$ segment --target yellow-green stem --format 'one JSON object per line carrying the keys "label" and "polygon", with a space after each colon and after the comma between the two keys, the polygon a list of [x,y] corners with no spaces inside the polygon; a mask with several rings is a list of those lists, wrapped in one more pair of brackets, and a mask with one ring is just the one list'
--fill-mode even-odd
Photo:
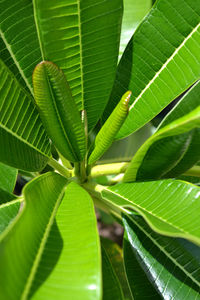
{"label": "yellow-green stem", "polygon": [[91,172],[91,176],[93,177],[97,177],[107,175],[113,175],[117,174],[124,173],[130,164],[129,162],[122,162],[120,163],[116,163],[108,164],[98,165],[92,168]]}

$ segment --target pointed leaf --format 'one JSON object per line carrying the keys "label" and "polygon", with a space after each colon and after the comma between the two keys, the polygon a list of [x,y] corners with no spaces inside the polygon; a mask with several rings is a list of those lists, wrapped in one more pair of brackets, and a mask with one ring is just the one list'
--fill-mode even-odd
{"label": "pointed leaf", "polygon": [[120,101],[101,129],[100,130],[97,135],[95,141],[94,149],[91,154],[88,161],[88,164],[92,164],[99,159],[108,148],[109,148],[113,141],[117,133],[121,127],[127,117],[128,113],[128,105],[131,95],[131,91],[127,91],[122,97]]}
{"label": "pointed leaf", "polygon": [[120,46],[120,56],[122,55],[125,48],[127,44],[132,36],[138,25],[145,15],[147,14],[151,7],[151,0],[124,0],[124,9],[122,23],[122,28]]}
{"label": "pointed leaf", "polygon": [[[41,55],[40,48],[35,25],[33,14],[33,8],[32,1],[28,0],[20,0],[16,1],[10,0],[2,0],[0,4],[0,16],[1,24],[0,31],[1,37],[9,53],[11,59],[5,62],[10,69],[21,78],[24,78],[20,82],[24,81],[29,88],[32,93],[32,73],[35,66],[41,59]],[[12,64],[14,62],[18,70],[15,69]],[[6,55],[8,58],[8,53]]]}
{"label": "pointed leaf", "polygon": [[0,144],[4,146],[0,148],[0,161],[13,167],[29,171],[37,171],[43,169],[47,162],[50,155],[50,145],[49,140],[43,127],[37,111],[32,102],[32,99],[13,76],[13,75],[5,65],[0,60],[0,93],[1,91],[0,100]]}
{"label": "pointed leaf", "polygon": [[0,205],[0,234],[11,224],[14,219],[17,215],[19,211],[21,200],[17,199],[4,204]]}
{"label": "pointed leaf", "polygon": [[122,138],[137,130],[154,117],[175,98],[185,90],[200,77],[200,6],[196,0],[172,0],[168,1],[158,0],[148,15],[143,21],[136,31],[133,37],[130,41],[122,57],[118,67],[116,79],[111,96],[110,107],[107,107],[107,115],[111,112],[123,93],[127,90],[133,91],[133,97],[129,115],[116,138]]}
{"label": "pointed leaf", "polygon": [[0,283],[0,299],[27,299],[27,297],[46,242],[53,223],[56,212],[63,195],[63,189],[66,183],[66,179],[55,173],[47,173],[30,182],[25,188],[23,193],[25,198],[25,205],[6,233],[1,235],[0,246]]}
{"label": "pointed leaf", "polygon": [[[189,146],[195,149],[194,158],[194,163],[200,159],[200,153],[198,147],[196,150],[194,145],[198,145],[199,130],[197,131],[191,129],[194,129],[200,127],[200,106],[199,106],[189,113],[167,125],[159,130],[150,137],[141,147],[137,152],[133,158],[130,165],[126,171],[123,180],[125,182],[131,182],[136,180],[147,179],[156,179],[167,176],[166,174],[178,164],[185,154],[187,160],[188,159],[188,155],[187,151],[190,151]],[[188,160],[186,163],[190,166],[190,162]],[[180,167],[180,172],[178,175],[182,173],[182,169]],[[187,171],[187,164],[186,169]]]}
{"label": "pointed leaf", "polygon": [[[179,239],[174,239],[160,236],[152,231],[146,224],[141,217],[132,215],[128,218],[124,216],[123,220],[126,232],[125,238],[130,251],[132,250],[133,262],[129,261],[130,265],[133,269],[132,272],[134,272],[134,262],[137,260],[151,282],[162,296],[162,299],[171,299],[182,300],[193,299],[200,300],[200,278],[199,274],[200,264],[199,247],[187,242],[187,243]],[[133,299],[145,299],[136,297]]]}
{"label": "pointed leaf", "polygon": [[60,153],[66,158],[71,161],[74,162],[83,160],[85,155],[86,147],[85,135],[83,125],[77,108],[73,98],[72,97],[70,89],[62,71],[54,64],[50,62],[44,61],[37,65],[33,74],[33,81],[35,100],[37,106],[44,125],[51,139]]}
{"label": "pointed leaf", "polygon": [[60,300],[72,299],[76,300],[83,299],[89,299],[101,300],[101,270],[100,247],[95,214],[92,200],[88,193],[75,183],[70,183],[67,187],[65,195],[59,208],[53,225],[44,249],[40,263],[33,282],[29,296],[34,300],[53,300],[57,298]]}
{"label": "pointed leaf", "polygon": [[106,200],[111,202],[118,207],[119,210],[124,211],[128,214],[128,209],[132,209],[141,214],[151,227],[158,233],[174,237],[182,237],[195,243],[200,246],[200,220],[199,216],[200,202],[200,188],[185,182],[172,180],[164,180],[147,182],[127,183],[119,184],[115,186],[108,188],[102,190],[102,195]]}
{"label": "pointed leaf", "polygon": [[34,0],[34,11],[42,53],[42,59],[51,61],[57,64],[63,71],[69,83],[74,98],[78,106],[79,110],[85,109],[87,112],[89,130],[95,125],[102,113],[108,100],[115,74],[117,62],[120,34],[120,30],[122,11],[122,0],[101,1],[97,0],[79,0],[67,2],[64,0],[59,1],[59,4],[53,1]]}
{"label": "pointed leaf", "polygon": [[0,163],[0,189],[2,189],[11,193],[13,192],[15,186],[17,175],[17,169],[11,167],[4,164]]}

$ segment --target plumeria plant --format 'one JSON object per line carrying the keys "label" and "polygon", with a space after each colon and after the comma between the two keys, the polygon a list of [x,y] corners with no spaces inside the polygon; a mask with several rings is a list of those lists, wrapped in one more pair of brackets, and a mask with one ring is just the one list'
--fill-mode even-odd
{"label": "plumeria plant", "polygon": [[[200,80],[200,0],[157,0],[154,4],[148,0],[0,0],[0,58],[0,251],[0,300],[7,300],[101,300],[127,300],[160,299],[189,300],[200,299]],[[99,236],[94,206],[100,214],[108,215],[124,227],[123,247]],[[16,183],[17,176],[26,182],[20,195],[13,192]],[[164,118],[160,112],[174,100],[178,99]]]}

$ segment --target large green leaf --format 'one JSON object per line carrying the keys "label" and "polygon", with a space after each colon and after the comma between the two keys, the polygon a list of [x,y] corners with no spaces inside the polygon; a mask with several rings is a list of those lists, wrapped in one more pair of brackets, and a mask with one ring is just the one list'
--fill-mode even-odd
{"label": "large green leaf", "polygon": [[[116,283],[118,286],[118,280],[121,286],[122,292],[123,290],[124,298],[127,300],[133,300],[133,297],[128,283],[127,278],[125,271],[123,259],[123,255],[121,247],[117,244],[113,242],[110,240],[103,238],[101,238],[101,244],[104,250],[112,268],[118,279],[117,281]],[[115,297],[110,297],[109,300]],[[104,282],[105,281],[105,277],[103,277]],[[119,297],[121,295],[120,291],[119,293]],[[105,296],[105,293],[102,295]],[[108,282],[109,284],[109,280],[108,278]]]}
{"label": "large green leaf", "polygon": [[1,268],[0,277],[0,299],[27,299],[28,294],[45,245],[47,239],[54,220],[55,215],[63,195],[63,189],[66,183],[66,179],[55,173],[47,173],[29,183],[25,188],[23,193],[25,198],[25,203],[21,211],[10,227],[9,230],[2,234],[0,242],[0,270]]}
{"label": "large green leaf", "polygon": [[[15,1],[11,0],[2,0],[0,4],[0,15],[1,23],[0,32],[3,43],[0,44],[1,48],[0,53],[2,58],[11,70],[17,77],[23,85],[27,85],[32,92],[32,73],[35,66],[41,59],[41,55],[33,14],[33,8],[32,1],[28,0],[19,0]],[[14,62],[15,68],[13,65]]]}
{"label": "large green leaf", "polygon": [[[167,176],[166,174],[178,164],[182,158],[183,162],[183,165],[179,167],[179,172],[177,176],[192,166],[200,157],[199,148],[194,147],[198,145],[199,129],[194,129],[200,127],[200,106],[199,106],[189,113],[167,125],[159,130],[146,141],[137,152],[133,158],[130,165],[126,171],[123,180],[125,182],[130,182],[143,179],[155,179]],[[189,161],[188,156],[193,155],[192,160],[194,159],[194,163]],[[184,159],[186,160],[185,165],[184,164]]]}
{"label": "large green leaf", "polygon": [[0,234],[11,224],[14,219],[17,215],[19,211],[21,200],[17,199],[12,201],[11,201],[7,203],[0,205]]}
{"label": "large green leaf", "polygon": [[[124,216],[123,220],[126,232],[125,239],[128,248],[129,254],[128,268],[132,268],[132,273],[136,272],[135,265],[136,259],[146,274],[146,275],[161,295],[163,299],[175,299],[177,300],[200,299],[200,275],[199,271],[200,267],[200,248],[192,244],[180,239],[174,239],[161,236],[153,232],[146,224],[141,217],[132,215],[128,217]],[[145,292],[146,286],[144,288],[145,282],[143,279],[140,292]],[[145,297],[141,298],[136,295],[134,299],[139,299],[143,300]],[[148,298],[152,295],[149,291]],[[153,299],[157,299],[156,295],[155,297],[150,297]],[[125,261],[126,259],[126,252],[125,254]],[[132,256],[132,262],[131,259],[131,254]]]}
{"label": "large green leaf", "polygon": [[0,189],[2,189],[11,193],[12,193],[15,186],[17,174],[17,169],[11,167],[4,164],[0,163]]}
{"label": "large green leaf", "polygon": [[87,192],[75,183],[70,183],[67,187],[65,194],[56,216],[56,221],[53,225],[46,244],[44,250],[30,293],[31,299],[38,300],[52,300],[57,299],[61,300],[69,299],[80,300],[78,299],[97,300],[101,300],[101,262],[100,247],[95,214],[92,199]]}
{"label": "large green leaf", "polygon": [[103,283],[103,300],[108,300],[113,299],[120,300],[124,300],[124,296],[123,295],[121,286],[111,262],[109,257],[104,247],[102,245],[102,263]]}
{"label": "large green leaf", "polygon": [[32,98],[27,93],[18,82],[8,68],[0,61],[0,116],[0,144],[4,146],[0,148],[0,161],[14,167],[29,171],[37,171],[42,169],[46,164],[50,155],[50,146],[48,138],[40,120],[38,112],[32,102]]}
{"label": "large green leaf", "polygon": [[128,231],[125,225],[125,229],[123,243],[123,252],[124,262],[126,273],[127,278],[133,295],[134,295],[134,300],[142,300],[147,298],[150,300],[160,300],[162,299],[150,282],[146,274],[139,263],[136,256],[133,253],[132,246],[133,248],[132,244],[129,243],[127,231]]}
{"label": "large green leaf", "polygon": [[111,89],[115,74],[117,62],[120,34],[120,30],[122,11],[122,0],[101,1],[99,0],[80,0],[70,1],[62,0],[57,3],[53,0],[48,1],[38,0],[34,0],[34,11],[42,53],[43,60],[48,60],[54,62],[62,69],[68,80],[74,98],[79,108],[87,111],[89,130],[94,126],[101,115],[107,102]]}
{"label": "large green leaf", "polygon": [[62,71],[54,64],[48,61],[44,61],[36,66],[33,75],[33,82],[35,101],[44,125],[51,139],[60,153],[67,159],[73,162],[84,160],[86,149],[85,133],[78,109],[71,94],[70,88]]}
{"label": "large green leaf", "polygon": [[124,10],[122,22],[122,27],[120,45],[120,56],[121,56],[126,46],[143,17],[147,14],[151,7],[151,0],[124,0]]}
{"label": "large green leaf", "polygon": [[136,211],[141,214],[151,227],[156,231],[161,234],[174,237],[182,237],[189,240],[198,245],[200,245],[200,220],[199,216],[200,202],[200,188],[186,182],[167,179],[169,180],[164,180],[147,182],[125,183],[119,184],[115,186],[107,188],[102,188],[102,195],[105,200],[112,203],[112,206],[117,206],[118,211],[125,211],[128,215],[128,210],[131,209]]}
{"label": "large green leaf", "polygon": [[148,15],[141,24],[130,41],[122,57],[118,67],[116,79],[112,93],[109,107],[107,107],[107,115],[111,112],[123,93],[127,90],[133,91],[133,102],[130,107],[130,112],[128,117],[116,138],[121,138],[126,136],[137,130],[150,120],[175,98],[185,90],[200,77],[200,3],[195,0],[186,0],[182,1],[178,0],[158,0]]}

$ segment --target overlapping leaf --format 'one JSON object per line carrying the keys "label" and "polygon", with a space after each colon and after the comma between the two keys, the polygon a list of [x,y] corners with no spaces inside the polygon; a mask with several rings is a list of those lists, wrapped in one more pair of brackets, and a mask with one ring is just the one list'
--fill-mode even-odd
{"label": "overlapping leaf", "polygon": [[[200,123],[200,106],[199,106],[189,113],[167,125],[159,130],[144,143],[133,158],[130,165],[126,171],[123,180],[125,182],[130,182],[143,179],[155,179],[164,177],[171,172],[171,176],[173,176],[173,169],[176,176],[180,174],[192,166],[195,162],[199,160],[200,155],[199,148],[197,146],[199,142],[198,137],[200,136],[199,131]],[[188,157],[192,156],[190,162]]]}
{"label": "overlapping leaf", "polygon": [[118,300],[123,300],[124,298],[120,284],[114,269],[113,270],[112,264],[106,251],[104,247],[102,245],[102,263],[103,283],[103,300],[109,300],[112,298]]}
{"label": "overlapping leaf", "polygon": [[0,163],[0,189],[2,189],[11,193],[12,193],[15,186],[17,174],[17,169],[11,167],[4,164]]}
{"label": "overlapping leaf", "polygon": [[[35,65],[41,61],[41,55],[40,48],[35,25],[33,13],[33,8],[32,1],[28,0],[20,0],[16,1],[10,0],[2,0],[0,4],[0,16],[1,24],[0,31],[3,42],[1,42],[1,59],[5,60],[6,64],[24,86],[27,85],[32,93],[32,73]],[[15,65],[14,67],[13,62]]]}
{"label": "overlapping leaf", "polygon": [[134,210],[141,214],[151,227],[158,233],[174,237],[182,237],[195,243],[200,246],[200,221],[199,217],[200,201],[200,188],[185,182],[168,179],[169,180],[163,180],[146,182],[126,183],[119,184],[115,186],[107,188],[102,188],[102,195],[109,204],[110,201],[117,207],[119,211],[125,211],[127,214],[129,209]]}
{"label": "overlapping leaf", "polygon": [[143,17],[147,14],[151,7],[151,0],[134,0],[136,1],[128,0],[124,0],[124,9],[122,23],[122,27],[120,45],[120,57],[133,34]]}
{"label": "overlapping leaf", "polygon": [[14,76],[5,65],[4,63],[0,61],[0,90],[1,94],[0,99],[0,144],[3,145],[0,149],[0,161],[11,166],[25,170],[32,171],[37,171],[42,169],[46,164],[50,155],[50,146],[48,138],[40,120],[39,115],[33,103],[31,98],[14,77]]}
{"label": "overlapping leaf", "polygon": [[59,208],[53,225],[44,249],[43,255],[32,285],[30,293],[31,299],[38,299],[54,300],[55,298],[64,299],[73,299],[77,300],[82,299],[93,299],[97,300],[101,299],[101,271],[100,248],[95,214],[92,200],[88,193],[75,183],[70,183],[67,187],[65,195]]}
{"label": "overlapping leaf", "polygon": [[194,0],[165,0],[158,0],[148,15],[143,21],[128,44],[119,64],[116,78],[111,97],[110,103],[106,110],[108,116],[111,112],[123,93],[127,90],[133,91],[133,102],[130,108],[129,116],[117,136],[117,138],[122,138],[137,130],[150,120],[156,115],[168,104],[176,97],[185,90],[200,77],[200,5]]}
{"label": "overlapping leaf", "polygon": [[[7,203],[0,205],[0,234],[7,228],[9,224],[11,224],[14,219],[17,215],[19,211],[21,200],[17,199],[16,200],[10,201]],[[14,198],[15,197],[11,198],[14,199]]]}
{"label": "overlapping leaf", "polygon": [[[148,278],[162,296],[162,299],[172,299],[180,300],[195,299],[200,299],[200,264],[199,247],[180,239],[174,239],[161,236],[152,231],[142,219],[141,217],[132,215],[128,219],[125,215],[123,219],[126,233],[125,238],[126,249],[125,247],[125,261],[126,263],[128,253],[128,262],[127,268],[132,268],[132,273],[136,272],[135,265],[135,260],[142,267]],[[138,293],[144,292],[147,287],[143,279],[141,288]],[[148,299],[151,295],[151,299],[161,299],[157,296],[152,294],[149,289]],[[134,299],[144,299],[141,294],[134,294]]]}
{"label": "overlapping leaf", "polygon": [[62,69],[68,80],[74,98],[79,108],[87,111],[89,130],[94,126],[101,115],[107,102],[111,89],[115,74],[118,55],[118,51],[120,35],[120,28],[122,12],[122,0],[106,1],[92,0],[79,1],[81,0],[75,0],[68,2],[64,0],[58,2],[52,1],[34,0],[34,11],[42,53],[43,59],[51,61],[55,63]]}

